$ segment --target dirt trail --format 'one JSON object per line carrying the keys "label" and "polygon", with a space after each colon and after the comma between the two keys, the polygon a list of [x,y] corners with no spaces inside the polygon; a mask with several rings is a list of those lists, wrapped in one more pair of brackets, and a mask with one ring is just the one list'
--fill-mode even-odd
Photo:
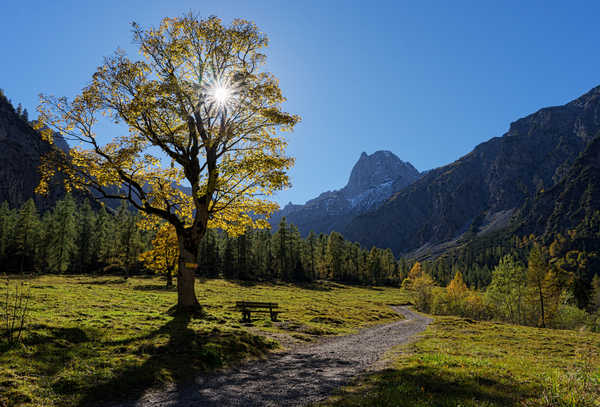
{"label": "dirt trail", "polygon": [[416,334],[424,330],[431,320],[412,311],[406,307],[392,307],[398,312],[404,315],[406,319],[393,323],[365,329],[356,334],[330,338],[317,344],[307,344],[285,353],[275,355],[265,360],[255,361],[228,371],[196,378],[195,383],[182,388],[175,387],[147,392],[141,399],[118,405],[122,407],[137,406],[270,406],[298,406],[310,404],[324,399],[335,389],[345,384],[375,363],[387,350],[396,345],[408,342]]}

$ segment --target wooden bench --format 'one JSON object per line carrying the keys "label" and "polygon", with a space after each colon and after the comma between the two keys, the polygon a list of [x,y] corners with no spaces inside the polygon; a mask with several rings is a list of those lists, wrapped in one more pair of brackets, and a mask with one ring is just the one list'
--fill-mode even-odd
{"label": "wooden bench", "polygon": [[281,311],[277,303],[262,302],[258,302],[238,301],[236,304],[236,309],[242,313],[243,317],[242,322],[251,322],[251,312],[260,313],[269,313],[272,321],[277,321],[277,316]]}

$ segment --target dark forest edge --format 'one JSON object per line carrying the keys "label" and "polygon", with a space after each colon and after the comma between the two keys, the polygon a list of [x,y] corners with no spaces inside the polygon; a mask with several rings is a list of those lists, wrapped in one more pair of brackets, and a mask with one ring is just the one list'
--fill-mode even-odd
{"label": "dark forest edge", "polygon": [[[124,205],[115,211],[102,208],[96,212],[86,200],[79,205],[69,194],[52,209],[40,215],[31,199],[18,209],[9,207],[7,203],[0,204],[0,272],[11,274],[43,274],[47,273],[86,274],[121,274],[125,276],[157,272],[163,275],[168,268],[173,273],[176,266],[177,253],[167,253],[169,237],[153,231],[146,230],[139,226],[140,217]],[[233,280],[273,282],[277,281],[305,283],[317,280],[326,280],[359,284],[399,286],[411,267],[406,260],[396,261],[391,251],[375,248],[365,250],[355,243],[345,241],[339,233],[311,235],[303,239],[294,225],[289,225],[283,220],[275,234],[268,230],[253,230],[234,238],[220,231],[209,230],[200,243],[197,273],[199,277],[220,277]]]}

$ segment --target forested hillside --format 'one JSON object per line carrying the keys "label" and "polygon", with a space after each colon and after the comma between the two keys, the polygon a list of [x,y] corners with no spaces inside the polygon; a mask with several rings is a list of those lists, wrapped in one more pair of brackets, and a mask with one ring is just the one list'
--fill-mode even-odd
{"label": "forested hillside", "polygon": [[[587,148],[570,168],[564,178],[550,189],[542,191],[522,209],[520,216],[522,220],[518,233],[541,235],[547,240],[554,238],[559,233],[563,233],[567,230],[575,228],[581,224],[591,222],[596,212],[600,211],[600,136],[591,142]],[[590,224],[589,230],[594,229]]]}
{"label": "forested hillside", "polygon": [[519,261],[525,262],[533,243],[538,242],[548,249],[549,263],[574,276],[581,303],[587,303],[587,296],[585,287],[589,287],[593,276],[600,273],[600,138],[596,138],[592,142],[567,171],[565,176],[553,187],[547,190],[542,190],[519,210],[508,227],[488,234],[477,235],[477,228],[466,234],[463,241],[441,255],[424,263],[432,275],[439,281],[448,284],[457,270],[462,271],[468,284],[474,287],[485,287],[490,283],[493,269],[505,255],[510,254]]}

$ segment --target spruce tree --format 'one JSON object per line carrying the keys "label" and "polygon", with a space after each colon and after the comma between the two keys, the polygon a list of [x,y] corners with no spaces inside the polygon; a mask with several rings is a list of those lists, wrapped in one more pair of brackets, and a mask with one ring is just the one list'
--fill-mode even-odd
{"label": "spruce tree", "polygon": [[237,276],[235,265],[236,267],[236,261],[235,257],[233,244],[232,239],[226,238],[225,245],[223,257],[223,274],[224,278],[229,279],[237,279],[238,275]]}
{"label": "spruce tree", "polygon": [[96,215],[87,199],[81,206],[78,214],[79,232],[77,242],[78,248],[79,250],[77,267],[79,272],[84,273],[88,272],[95,262],[94,250],[97,245],[94,240],[96,236]]}
{"label": "spruce tree", "polygon": [[600,278],[598,274],[595,274],[593,278],[591,283],[590,306],[590,310],[592,313],[600,311]]}
{"label": "spruce tree", "polygon": [[115,236],[116,232],[115,227],[115,223],[113,217],[102,207],[97,214],[96,227],[94,231],[95,236],[93,240],[94,246],[93,251],[96,255],[99,262],[104,266],[114,264],[116,241]]}
{"label": "spruce tree", "polygon": [[76,205],[71,195],[67,194],[62,200],[58,201],[52,213],[49,235],[48,267],[50,272],[63,273],[67,272],[70,268],[77,252],[77,241],[78,233],[76,209]]}
{"label": "spruce tree", "polygon": [[338,233],[334,231],[329,236],[327,242],[326,257],[325,261],[327,266],[327,277],[337,281],[341,281],[343,273],[342,264],[343,266],[343,249],[344,241],[342,236]]}
{"label": "spruce tree", "polygon": [[[14,229],[17,222],[17,213],[9,208],[8,202],[4,201],[0,206],[0,264],[6,265],[8,261],[8,258],[11,247],[14,246]],[[6,272],[9,270],[4,270],[0,269],[0,272]]]}
{"label": "spruce tree", "polygon": [[40,232],[40,223],[38,213],[34,202],[30,197],[23,205],[19,211],[18,218],[15,228],[15,253],[18,258],[18,269],[19,273],[23,273],[26,269],[30,269],[33,265],[35,257],[35,252]]}
{"label": "spruce tree", "polygon": [[286,221],[286,217],[282,217],[277,232],[273,236],[274,241],[275,253],[274,253],[278,268],[277,273],[277,277],[286,280],[289,272],[288,245],[288,233]]}
{"label": "spruce tree", "polygon": [[308,253],[308,264],[310,275],[310,279],[313,280],[317,278],[316,273],[315,261],[316,259],[316,249],[317,241],[315,233],[311,230],[309,234],[307,239]]}

